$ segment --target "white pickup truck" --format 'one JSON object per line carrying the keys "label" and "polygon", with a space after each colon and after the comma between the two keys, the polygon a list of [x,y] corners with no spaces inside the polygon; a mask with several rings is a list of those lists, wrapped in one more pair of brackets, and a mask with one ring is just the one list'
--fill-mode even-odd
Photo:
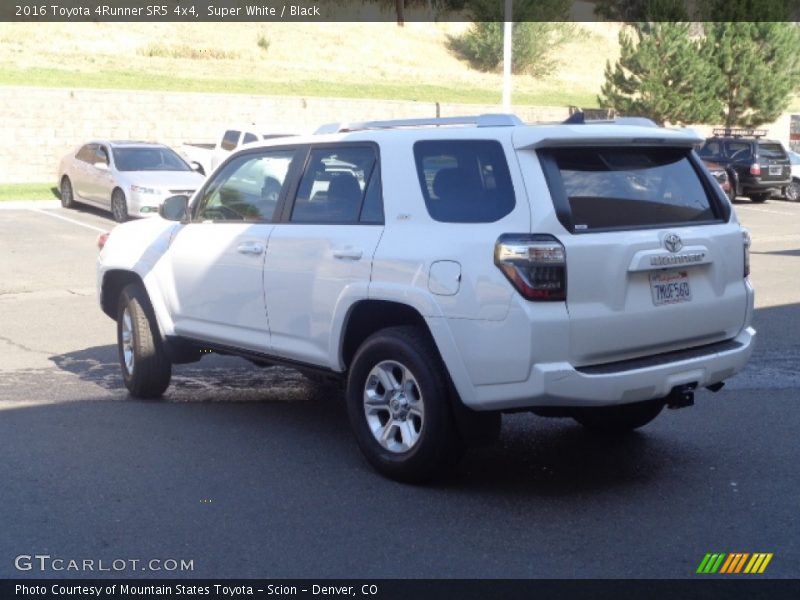
{"label": "white pickup truck", "polygon": [[195,170],[204,175],[210,174],[229,154],[243,145],[269,139],[294,135],[294,133],[262,133],[259,127],[252,123],[241,126],[233,126],[225,129],[221,134],[216,143],[183,143],[180,153],[183,157]]}

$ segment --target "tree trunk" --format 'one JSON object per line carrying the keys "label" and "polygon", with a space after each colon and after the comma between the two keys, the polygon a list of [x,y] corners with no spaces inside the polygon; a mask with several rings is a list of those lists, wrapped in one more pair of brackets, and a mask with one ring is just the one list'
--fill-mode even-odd
{"label": "tree trunk", "polygon": [[404,24],[404,0],[396,0],[395,3],[396,9],[397,25],[403,28]]}

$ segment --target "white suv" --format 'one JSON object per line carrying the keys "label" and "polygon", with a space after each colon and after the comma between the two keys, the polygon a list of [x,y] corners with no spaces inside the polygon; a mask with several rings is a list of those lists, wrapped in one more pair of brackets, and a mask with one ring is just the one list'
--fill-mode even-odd
{"label": "white suv", "polygon": [[753,292],[748,279],[749,238],[736,219],[732,206],[691,148],[699,140],[684,132],[623,123],[525,125],[509,114],[478,117],[365,123],[327,129],[330,133],[270,141],[232,154],[193,196],[168,198],[161,210],[162,217],[118,226],[107,239],[98,262],[98,289],[101,309],[118,323],[119,356],[125,383],[133,397],[159,397],[169,386],[172,364],[195,361],[209,351],[243,356],[259,364],[285,365],[345,382],[348,412],[359,446],[372,465],[389,477],[410,481],[427,480],[451,464],[467,443],[497,438],[501,411],[529,410],[540,415],[573,417],[588,428],[619,432],[645,425],[666,406],[688,406],[698,386],[715,390],[745,366],[753,346]]}

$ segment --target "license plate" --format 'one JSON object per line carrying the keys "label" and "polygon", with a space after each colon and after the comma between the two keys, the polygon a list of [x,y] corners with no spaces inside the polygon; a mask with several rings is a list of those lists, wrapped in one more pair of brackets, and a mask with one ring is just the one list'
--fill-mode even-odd
{"label": "license plate", "polygon": [[783,167],[780,165],[770,165],[769,168],[769,174],[772,176],[778,176],[782,175],[783,171]]}
{"label": "license plate", "polygon": [[674,304],[691,301],[691,292],[688,275],[687,271],[672,271],[666,272],[653,273],[649,275],[652,298],[654,305]]}

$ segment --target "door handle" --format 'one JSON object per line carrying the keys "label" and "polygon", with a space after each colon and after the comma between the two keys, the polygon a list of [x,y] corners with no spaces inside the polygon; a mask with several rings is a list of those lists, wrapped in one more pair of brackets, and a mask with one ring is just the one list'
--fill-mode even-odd
{"label": "door handle", "polygon": [[348,260],[359,260],[363,257],[363,252],[361,249],[348,246],[341,248],[334,248],[332,252],[334,258]]}
{"label": "door handle", "polygon": [[264,247],[262,244],[254,243],[241,243],[237,248],[237,252],[242,254],[259,255],[264,252]]}

